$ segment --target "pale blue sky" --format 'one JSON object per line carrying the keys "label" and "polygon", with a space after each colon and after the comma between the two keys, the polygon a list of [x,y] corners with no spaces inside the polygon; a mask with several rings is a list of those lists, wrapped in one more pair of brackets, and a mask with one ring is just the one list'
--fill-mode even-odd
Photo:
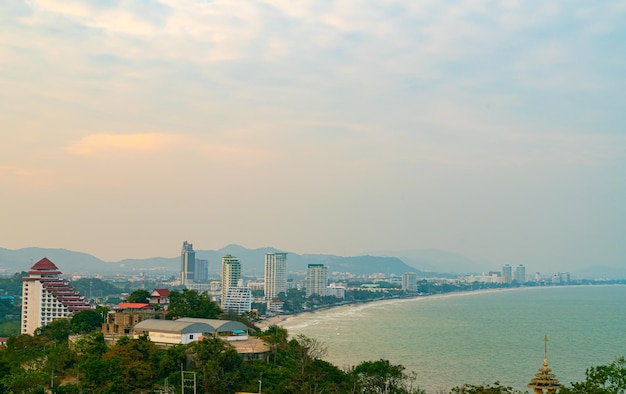
{"label": "pale blue sky", "polygon": [[439,248],[501,265],[524,263],[530,271],[569,270],[588,265],[626,265],[626,3],[622,1],[308,1],[274,0],[218,1],[164,0],[160,1],[8,0],[0,3],[0,203],[2,207],[1,247],[58,247],[88,252],[106,260],[136,257],[175,256],[186,239],[198,249],[216,249],[232,242],[250,247],[272,246],[297,253],[359,254],[370,251]]}

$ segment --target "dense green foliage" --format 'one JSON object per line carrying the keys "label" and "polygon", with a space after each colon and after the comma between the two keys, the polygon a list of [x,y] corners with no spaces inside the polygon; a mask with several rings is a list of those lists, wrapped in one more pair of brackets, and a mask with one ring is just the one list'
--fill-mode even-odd
{"label": "dense green foliage", "polygon": [[169,294],[169,298],[170,302],[167,315],[169,319],[174,319],[178,317],[207,318],[212,319],[218,318],[222,311],[216,303],[212,301],[207,293],[200,293],[196,290],[183,289],[182,292],[173,289]]}
{"label": "dense green foliage", "polygon": [[560,391],[560,394],[622,394],[626,393],[626,359],[622,357],[607,365],[595,366],[586,370],[586,380],[582,382],[572,383],[570,387],[565,388]]}
{"label": "dense green foliage", "polygon": [[[222,339],[209,338],[186,345],[175,345],[166,349],[159,349],[145,336],[134,339],[123,337],[108,347],[102,334],[96,328],[102,316],[99,311],[85,311],[76,315],[72,320],[60,319],[36,331],[35,335],[15,335],[10,337],[5,348],[0,348],[0,393],[86,393],[138,393],[159,391],[166,380],[180,394],[181,366],[186,371],[195,373],[198,393],[212,393],[257,392],[261,384],[263,393],[284,394],[355,394],[359,393],[402,394],[423,394],[414,374],[406,374],[404,366],[385,360],[365,361],[344,370],[323,360],[327,348],[318,340],[301,335],[291,338],[283,327],[271,326],[259,335],[271,348],[268,360],[246,361]],[[626,389],[626,361],[621,358],[609,364],[587,369],[586,380],[561,389],[559,394],[624,394]],[[449,394],[519,394],[519,392],[496,382],[492,385],[465,385],[453,388]],[[182,299],[201,304],[196,294],[181,294]],[[74,332],[84,332],[81,336],[69,343],[68,338]],[[216,312],[216,306],[210,308],[211,314]]]}
{"label": "dense green foliage", "polygon": [[0,277],[0,295],[21,296],[22,290],[22,277],[28,275],[25,271],[20,273],[16,273],[9,277]]}
{"label": "dense green foliage", "polygon": [[83,295],[90,297],[105,297],[115,295],[119,295],[122,291],[122,289],[109,282],[96,278],[82,278],[71,282],[71,285]]}
{"label": "dense green foliage", "polygon": [[128,297],[127,301],[131,303],[148,303],[150,298],[150,292],[144,289],[137,289],[132,292]]}

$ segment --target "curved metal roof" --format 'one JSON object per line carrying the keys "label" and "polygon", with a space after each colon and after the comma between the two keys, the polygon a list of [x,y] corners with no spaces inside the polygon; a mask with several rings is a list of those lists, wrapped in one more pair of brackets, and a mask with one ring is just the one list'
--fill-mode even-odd
{"label": "curved metal roof", "polygon": [[181,318],[176,320],[182,322],[192,322],[203,323],[209,325],[213,328],[215,332],[233,332],[237,330],[241,330],[248,331],[248,327],[243,323],[237,321],[223,320],[214,319],[192,318]]}
{"label": "curved metal roof", "polygon": [[195,322],[176,320],[147,319],[137,323],[134,327],[134,331],[154,331],[185,334],[188,333],[211,333],[216,331],[211,325],[201,322]]}

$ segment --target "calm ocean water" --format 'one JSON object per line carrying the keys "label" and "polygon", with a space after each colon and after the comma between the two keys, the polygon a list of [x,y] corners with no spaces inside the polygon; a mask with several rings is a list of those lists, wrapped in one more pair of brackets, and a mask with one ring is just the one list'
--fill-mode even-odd
{"label": "calm ocean water", "polygon": [[548,335],[548,355],[549,365],[562,383],[583,380],[585,369],[591,366],[612,362],[616,357],[626,356],[626,286],[585,286],[529,288],[423,297],[415,299],[379,302],[355,306],[346,306],[294,317],[282,323],[291,335],[303,334],[321,340],[328,348],[327,360],[342,368],[367,360],[387,359],[417,373],[417,384],[431,394],[465,383],[479,384],[497,381],[521,390],[527,390],[526,385],[543,363],[544,334]]}

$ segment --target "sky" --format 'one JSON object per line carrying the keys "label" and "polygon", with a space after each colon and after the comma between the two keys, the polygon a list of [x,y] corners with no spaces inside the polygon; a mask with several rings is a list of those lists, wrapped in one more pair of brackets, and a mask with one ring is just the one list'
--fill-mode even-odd
{"label": "sky", "polygon": [[197,250],[218,249],[232,243],[254,248],[271,246],[288,252],[357,255],[379,250],[441,249],[495,264],[524,264],[530,271],[571,270],[592,265],[626,267],[626,1],[542,1],[247,0],[3,0],[0,11],[0,247],[15,249],[29,246],[63,248],[90,253],[106,261],[178,255],[185,239]]}

